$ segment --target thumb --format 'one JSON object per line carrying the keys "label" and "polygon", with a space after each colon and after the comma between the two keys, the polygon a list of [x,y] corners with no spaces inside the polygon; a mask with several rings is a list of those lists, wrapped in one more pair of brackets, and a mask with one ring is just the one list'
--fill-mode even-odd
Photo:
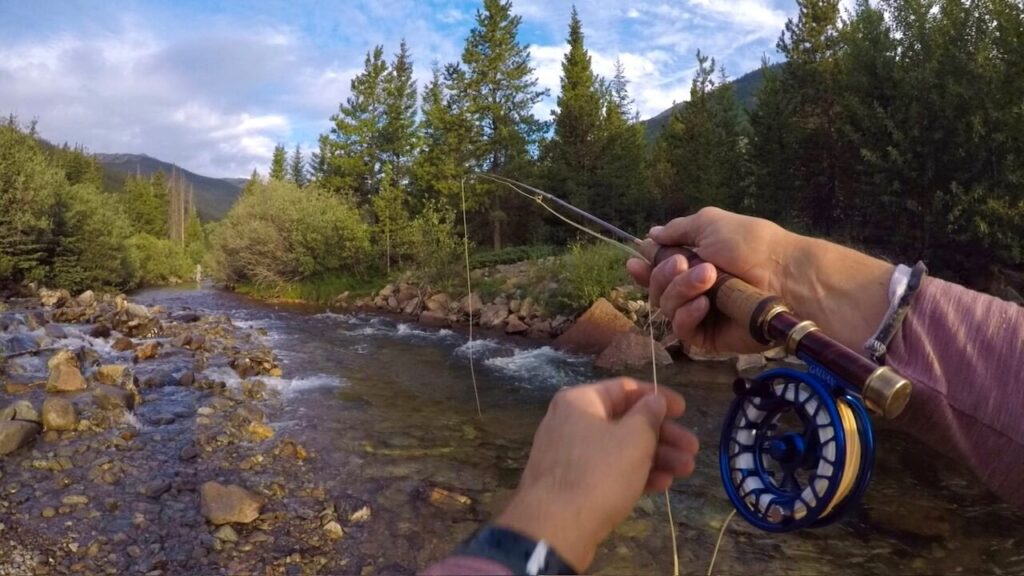
{"label": "thumb", "polygon": [[623,418],[623,422],[632,427],[636,426],[645,429],[649,429],[657,437],[665,417],[667,410],[667,404],[664,397],[656,394],[650,394],[638,401],[626,414]]}

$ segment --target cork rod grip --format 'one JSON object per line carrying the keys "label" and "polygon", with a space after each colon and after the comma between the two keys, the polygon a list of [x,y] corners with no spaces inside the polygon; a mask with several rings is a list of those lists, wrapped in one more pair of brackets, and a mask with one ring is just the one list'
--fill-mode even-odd
{"label": "cork rod grip", "polygon": [[[780,303],[778,297],[763,291],[732,275],[720,270],[716,282],[708,293],[713,308],[732,319],[749,325],[752,337],[766,345],[769,341],[762,323],[765,315],[773,304]],[[640,245],[640,253],[655,266],[677,254],[686,258],[691,268],[703,262],[693,251],[682,247],[664,247],[647,238]]]}

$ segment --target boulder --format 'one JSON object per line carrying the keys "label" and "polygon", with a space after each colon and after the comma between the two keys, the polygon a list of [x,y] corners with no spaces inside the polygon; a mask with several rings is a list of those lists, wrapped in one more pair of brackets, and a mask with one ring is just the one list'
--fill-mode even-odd
{"label": "boulder", "polygon": [[223,485],[214,481],[209,481],[200,486],[201,513],[211,524],[218,525],[234,523],[248,524],[257,518],[264,503],[263,498],[237,485]]}
{"label": "boulder", "polygon": [[[617,335],[611,343],[596,359],[595,365],[600,368],[617,371],[629,368],[647,367],[651,365],[652,357],[652,343],[649,336],[638,332],[625,332]],[[657,365],[667,365],[672,363],[671,357],[660,343],[653,342],[654,358]]]}
{"label": "boulder", "polygon": [[95,402],[101,409],[110,410],[124,409],[129,410],[133,408],[135,404],[135,396],[129,391],[118,387],[102,384],[96,384],[93,388],[93,397]]}
{"label": "boulder", "polygon": [[445,312],[441,310],[431,310],[429,309],[422,312],[419,317],[419,323],[426,326],[437,327],[446,327],[450,326],[450,322]]}
{"label": "boulder", "polygon": [[42,406],[42,424],[46,430],[55,430],[59,431],[74,430],[77,426],[77,417],[75,409],[72,403],[65,398],[54,396],[50,396],[44,402]]}
{"label": "boulder", "polygon": [[71,298],[69,292],[66,290],[50,290],[43,288],[39,290],[38,294],[41,304],[45,307],[52,308],[61,306]]}
{"label": "boulder", "polygon": [[94,338],[104,339],[110,337],[112,333],[112,330],[110,326],[104,323],[98,323],[90,330],[89,335]]}
{"label": "boulder", "polygon": [[469,314],[471,307],[474,317],[478,318],[484,306],[483,302],[479,295],[475,292],[470,295],[468,295],[460,300],[459,304],[461,309],[464,313]]}
{"label": "boulder", "polygon": [[507,304],[495,304],[485,305],[480,312],[480,326],[487,328],[497,328],[502,326],[509,314],[508,308]]}
{"label": "boulder", "polygon": [[77,368],[79,364],[77,356],[70,349],[62,349],[49,358],[47,362],[47,368],[51,371],[58,365],[68,365]]}
{"label": "boulder", "polygon": [[519,317],[515,315],[510,315],[507,320],[505,330],[506,333],[511,334],[522,334],[528,331],[529,327],[519,319]]}
{"label": "boulder", "polygon": [[450,296],[446,293],[438,293],[427,298],[424,303],[426,310],[434,312],[446,312],[450,303]]}
{"label": "boulder", "polygon": [[136,347],[132,339],[124,336],[120,336],[113,342],[111,346],[113,350],[121,352],[133,350]]}
{"label": "boulder", "polygon": [[386,300],[386,299],[394,295],[395,291],[395,286],[391,284],[388,284],[381,289],[377,295]]}
{"label": "boulder", "polygon": [[16,420],[40,423],[40,417],[37,411],[30,401],[22,400],[18,400],[5,407],[0,413],[0,421],[5,421]]}
{"label": "boulder", "polygon": [[635,325],[604,298],[600,298],[567,330],[553,342],[553,346],[558,349],[581,354],[599,354],[613,342],[618,335],[631,332],[640,333]]}
{"label": "boulder", "polygon": [[535,303],[533,299],[528,297],[521,302],[518,312],[519,316],[525,320],[528,320],[535,311]]}
{"label": "boulder", "polygon": [[83,307],[87,307],[91,306],[96,303],[96,296],[92,290],[87,290],[80,294],[76,299],[78,305]]}
{"label": "boulder", "polygon": [[532,323],[529,328],[527,335],[529,338],[538,339],[548,339],[552,337],[551,326],[551,322],[547,320],[543,320]]}
{"label": "boulder", "polygon": [[412,285],[403,283],[399,285],[397,294],[395,295],[399,306],[404,308],[407,302],[419,297],[419,289]]}
{"label": "boulder", "polygon": [[70,364],[57,364],[51,368],[46,386],[46,392],[74,392],[84,390],[87,386],[85,380],[77,366]]}
{"label": "boulder", "polygon": [[134,376],[129,366],[121,364],[110,364],[104,365],[97,368],[93,375],[97,382],[108,385],[123,386],[124,381],[131,381]]}
{"label": "boulder", "polygon": [[155,357],[160,347],[160,342],[156,341],[148,341],[136,347],[134,356],[137,361],[143,361]]}
{"label": "boulder", "polygon": [[65,329],[58,324],[51,323],[44,326],[44,333],[49,337],[55,339],[63,339],[67,338],[67,333]]}
{"label": "boulder", "polygon": [[406,315],[411,316],[417,316],[422,308],[422,301],[420,297],[417,296],[412,298],[404,303],[402,312]]}
{"label": "boulder", "polygon": [[387,297],[387,308],[393,312],[397,312],[400,310],[400,306],[399,302],[396,297],[394,295]]}
{"label": "boulder", "polygon": [[41,427],[36,423],[17,420],[0,422],[0,455],[4,455],[9,454],[26,445],[33,441],[40,431]]}
{"label": "boulder", "polygon": [[152,315],[150,310],[143,305],[132,303],[126,303],[125,309],[130,317],[134,319],[149,319]]}

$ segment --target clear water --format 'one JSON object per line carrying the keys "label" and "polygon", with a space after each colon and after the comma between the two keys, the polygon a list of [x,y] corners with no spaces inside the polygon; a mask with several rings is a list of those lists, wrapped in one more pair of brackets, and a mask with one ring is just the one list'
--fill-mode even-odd
{"label": "clear water", "polygon": [[[459,330],[432,330],[390,317],[328,313],[305,307],[268,305],[214,290],[160,289],[134,295],[143,303],[229,314],[237,323],[266,330],[266,340],[280,355],[286,376],[269,382],[283,392],[287,403],[275,427],[318,453],[310,465],[332,495],[367,503],[374,513],[364,529],[343,541],[346,551],[382,565],[414,569],[442,557],[490,516],[498,512],[510,496],[527,455],[532,435],[552,394],[561,387],[598,378],[587,360],[498,335],[486,335],[474,344],[483,419],[478,418],[469,373],[466,334]],[[724,539],[715,573],[818,574],[1000,573],[1024,575],[1024,515],[998,502],[951,456],[934,452],[908,436],[882,429],[876,434],[879,451],[874,482],[862,505],[828,528],[783,535],[766,534],[735,518]],[[731,509],[720,484],[716,454],[720,424],[731,397],[732,366],[683,362],[658,372],[662,383],[683,392],[690,408],[682,421],[696,431],[704,447],[693,478],[677,482],[672,491],[673,514],[677,523],[683,574],[705,573],[719,528]],[[662,495],[644,498],[633,515],[601,548],[591,571],[606,574],[669,574],[672,568],[669,529]],[[435,486],[471,497],[473,505],[438,508],[422,495]]]}

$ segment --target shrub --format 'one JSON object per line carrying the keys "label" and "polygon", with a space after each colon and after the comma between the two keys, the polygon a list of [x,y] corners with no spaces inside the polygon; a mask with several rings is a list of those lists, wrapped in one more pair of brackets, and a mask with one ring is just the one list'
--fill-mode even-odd
{"label": "shrub", "polygon": [[536,260],[557,254],[559,250],[555,246],[543,245],[532,245],[528,246],[517,246],[495,251],[484,252],[476,254],[471,254],[470,261],[471,268],[482,268],[514,263],[531,260]]}
{"label": "shrub", "polygon": [[184,280],[191,277],[194,268],[181,245],[165,238],[157,238],[145,233],[135,235],[128,239],[127,244],[134,268],[133,285],[155,285]]}
{"label": "shrub", "polygon": [[464,252],[463,237],[456,233],[454,211],[439,203],[428,203],[412,225],[412,251],[416,264],[414,275],[417,279],[439,289],[451,290],[464,276]]}
{"label": "shrub", "polygon": [[596,300],[607,295],[613,288],[629,282],[624,263],[627,257],[622,250],[606,243],[594,244],[575,243],[571,246],[569,253],[561,258],[561,274],[558,288],[551,296],[551,304],[560,311],[573,313],[587,308]]}
{"label": "shrub", "polygon": [[367,255],[370,249],[369,229],[354,206],[346,200],[312,187],[300,189],[290,182],[272,181],[256,188],[252,193],[243,196],[213,232],[210,262],[216,275],[228,283],[251,282],[259,286],[274,286],[309,278],[334,274],[362,275],[367,268]]}

